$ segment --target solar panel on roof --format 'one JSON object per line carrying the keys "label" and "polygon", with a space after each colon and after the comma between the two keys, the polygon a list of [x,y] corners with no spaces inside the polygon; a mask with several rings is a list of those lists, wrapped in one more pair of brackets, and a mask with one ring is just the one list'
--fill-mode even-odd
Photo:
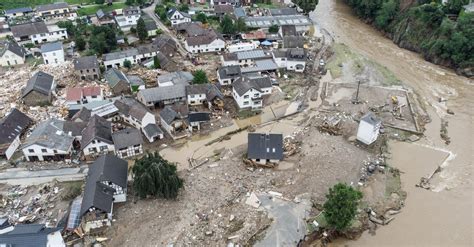
{"label": "solar panel on roof", "polygon": [[79,226],[81,219],[80,211],[82,202],[82,197],[77,197],[73,202],[71,205],[71,210],[68,219],[67,225],[67,229],[73,230]]}

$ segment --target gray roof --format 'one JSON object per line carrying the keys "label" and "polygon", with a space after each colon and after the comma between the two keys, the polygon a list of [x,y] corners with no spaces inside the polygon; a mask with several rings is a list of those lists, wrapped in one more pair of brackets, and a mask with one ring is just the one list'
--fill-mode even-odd
{"label": "gray roof", "polygon": [[283,47],[286,48],[303,48],[304,46],[304,37],[300,36],[287,36],[283,37]]}
{"label": "gray roof", "polygon": [[154,20],[149,20],[145,21],[145,27],[147,31],[151,31],[159,29],[158,28]]}
{"label": "gray roof", "polygon": [[283,160],[283,138],[282,134],[274,134],[252,133],[248,133],[248,159],[262,159]]}
{"label": "gray roof", "polygon": [[36,7],[36,11],[48,11],[52,10],[65,8],[69,8],[69,5],[67,3],[63,2],[61,3],[54,3],[50,4],[40,5]]}
{"label": "gray roof", "polygon": [[129,115],[139,120],[142,120],[144,116],[148,113],[150,113],[147,108],[133,98],[125,98],[117,100],[114,103],[115,107],[117,107],[119,111],[120,112],[125,115]]}
{"label": "gray roof", "polygon": [[254,27],[267,28],[273,25],[279,25],[277,26],[288,25],[305,26],[312,25],[312,23],[310,19],[306,16],[302,15],[284,15],[280,16],[261,16],[245,17],[245,21],[248,26],[254,28]]}
{"label": "gray roof", "polygon": [[225,53],[223,57],[225,61],[244,60],[249,59],[256,60],[254,59],[259,59],[272,58],[272,56],[271,52],[264,51],[264,50],[257,49],[255,50],[243,51],[232,53]]}
{"label": "gray roof", "polygon": [[8,39],[0,41],[0,57],[8,50],[21,57],[25,57],[26,55],[26,50],[15,41],[16,40],[11,39]]}
{"label": "gray roof", "polygon": [[220,67],[218,70],[219,77],[223,79],[236,78],[241,76],[241,69],[239,65],[232,65],[230,66]]}
{"label": "gray roof", "polygon": [[93,140],[99,140],[109,144],[113,144],[111,123],[102,117],[97,115],[93,115],[90,119],[86,127],[82,132],[81,147],[84,148]]}
{"label": "gray roof", "polygon": [[255,62],[255,66],[241,68],[241,72],[244,74],[259,72],[266,71],[270,71],[278,69],[278,67],[276,63],[275,63],[273,59],[265,59],[263,60],[256,60]]}
{"label": "gray roof", "polygon": [[190,37],[188,33],[188,37],[186,39],[186,43],[190,46],[199,45],[203,45],[212,43],[215,40],[219,39],[223,40],[222,36],[217,34],[213,29],[206,29],[203,34],[199,35],[191,36]]}
{"label": "gray roof", "polygon": [[282,25],[281,28],[283,37],[284,36],[292,36],[297,35],[296,28],[296,26],[294,25]]}
{"label": "gray roof", "polygon": [[138,76],[136,75],[127,75],[128,80],[129,78],[130,85],[136,85],[140,86],[141,85],[145,85],[144,81]]}
{"label": "gray roof", "polygon": [[136,145],[143,144],[143,141],[142,136],[139,130],[134,128],[127,128],[122,130],[114,132],[112,135],[113,140],[114,144],[116,150],[118,150]]}
{"label": "gray roof", "polygon": [[59,150],[66,151],[70,149],[73,143],[74,137],[67,135],[63,130],[63,123],[65,122],[57,119],[47,119],[49,120],[39,123],[38,125],[26,139],[23,145],[23,148],[36,144],[43,147]]}
{"label": "gray roof", "polygon": [[140,13],[141,13],[140,7],[136,6],[129,6],[123,9],[123,14],[126,15],[134,15]]}
{"label": "gray roof", "polygon": [[29,7],[21,7],[23,8],[18,8],[5,10],[5,14],[24,13],[31,12],[33,12],[33,10]]}
{"label": "gray roof", "polygon": [[371,125],[375,126],[381,124],[382,121],[380,119],[376,117],[374,113],[370,112],[369,112],[363,116],[360,121],[362,121],[366,122]]}
{"label": "gray roof", "polygon": [[237,93],[241,96],[251,89],[255,89],[256,90],[261,91],[262,88],[267,88],[273,86],[269,77],[264,77],[250,78],[243,76],[245,77],[241,77],[234,81],[233,86],[233,87]]}
{"label": "gray roof", "polygon": [[87,125],[87,122],[79,122],[69,121],[65,121],[63,124],[63,131],[68,134],[75,137],[77,136],[81,136],[83,131]]}
{"label": "gray roof", "polygon": [[188,85],[194,78],[194,77],[190,72],[182,71],[175,71],[177,72],[173,72],[158,76],[157,79],[160,83],[171,82],[175,85],[183,84],[184,85]]}
{"label": "gray roof", "polygon": [[157,46],[161,52],[168,56],[169,55],[175,51],[176,51],[177,47],[177,44],[175,40],[171,37],[168,35],[162,34],[153,40],[153,44]]}
{"label": "gray roof", "polygon": [[73,65],[74,63],[74,68],[75,70],[94,69],[92,68],[98,69],[99,67],[99,65],[96,54],[91,56],[80,57],[75,59],[74,58]]}
{"label": "gray roof", "polygon": [[214,12],[217,14],[229,14],[233,13],[234,9],[235,8],[231,5],[214,5]]}
{"label": "gray roof", "polygon": [[185,85],[181,84],[170,86],[151,88],[139,91],[138,94],[142,96],[145,100],[147,102],[157,102],[179,98],[183,98],[186,96]]}
{"label": "gray roof", "polygon": [[15,108],[13,108],[11,112],[0,120],[0,149],[3,149],[3,145],[6,144],[9,146],[15,139],[15,138],[23,133],[26,129],[33,121],[33,120],[23,113]]}
{"label": "gray roof", "polygon": [[53,88],[53,84],[54,80],[53,76],[44,72],[40,71],[36,73],[35,73],[28,81],[26,86],[22,93],[22,97],[24,97],[32,91],[35,91],[41,93],[45,95],[49,95],[54,89]]}
{"label": "gray roof", "polygon": [[195,122],[205,122],[210,121],[210,114],[206,112],[193,112],[188,114],[188,120],[190,123]]}
{"label": "gray roof", "polygon": [[[88,177],[85,184],[83,200],[82,200],[80,213],[83,215],[88,212],[89,208],[94,208],[104,212],[108,213],[112,212],[113,198],[114,189],[95,180]],[[89,171],[90,172],[92,166],[90,166]]]}
{"label": "gray roof", "polygon": [[89,120],[92,114],[91,115],[92,111],[91,110],[85,107],[82,107],[78,112],[73,115],[71,119],[74,121],[79,120],[80,120],[87,123]]}
{"label": "gray roof", "polygon": [[217,87],[216,85],[211,83],[206,83],[208,84],[198,84],[190,85],[186,86],[186,94],[188,95],[205,94],[208,101],[210,101],[217,97],[222,99],[223,97],[222,93],[221,92]]}
{"label": "gray roof", "polygon": [[291,48],[287,50],[287,58],[290,60],[305,60],[306,58],[306,51],[302,48]]}
{"label": "gray roof", "polygon": [[180,13],[183,17],[191,18],[191,15],[183,11],[180,11],[175,8],[173,8],[169,10],[168,9],[167,16],[170,17],[176,12]]}
{"label": "gray roof", "polygon": [[12,231],[4,233],[0,235],[0,245],[5,246],[15,246],[28,247],[47,246],[48,242],[48,235],[55,232],[61,231],[61,228],[48,228],[43,224],[17,224]]}
{"label": "gray roof", "polygon": [[280,8],[278,9],[270,9],[270,12],[272,16],[290,15],[297,15],[298,13],[296,9],[297,8]]}
{"label": "gray roof", "polygon": [[242,7],[237,7],[239,8],[234,8],[234,16],[237,18],[245,17],[246,16],[246,12],[245,11]]}
{"label": "gray roof", "polygon": [[107,70],[104,76],[104,77],[111,88],[115,87],[120,81],[122,81],[128,84],[130,84],[129,80],[128,79],[124,73],[118,69],[115,68],[111,68]]}
{"label": "gray roof", "polygon": [[136,48],[132,48],[130,49],[129,49],[121,51],[109,53],[103,55],[104,61],[108,61],[117,59],[121,59],[135,56],[139,54],[138,49]]}
{"label": "gray roof", "polygon": [[50,43],[46,43],[42,45],[41,46],[41,53],[50,52],[54,51],[63,50],[63,46],[62,42],[58,41],[59,42]]}
{"label": "gray roof", "polygon": [[13,35],[15,37],[19,37],[28,36],[36,34],[48,33],[49,32],[47,27],[45,23],[43,22],[35,22],[31,23],[28,23],[16,25],[10,27]]}
{"label": "gray roof", "polygon": [[147,137],[156,137],[160,135],[163,135],[163,131],[156,125],[158,124],[149,124],[143,128],[144,132]]}
{"label": "gray roof", "polygon": [[174,105],[169,105],[164,107],[164,108],[160,113],[160,118],[168,124],[170,124],[176,119],[182,119],[186,118],[188,114],[188,110],[187,105],[184,105],[176,104]]}

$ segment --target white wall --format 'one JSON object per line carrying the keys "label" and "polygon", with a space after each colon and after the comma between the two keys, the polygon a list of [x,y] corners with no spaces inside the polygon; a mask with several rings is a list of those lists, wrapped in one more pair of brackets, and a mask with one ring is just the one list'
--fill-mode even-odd
{"label": "white wall", "polygon": [[213,52],[222,51],[225,47],[225,43],[224,41],[220,39],[217,39],[215,40],[209,44],[200,45],[194,46],[189,46],[187,42],[185,42],[185,46],[186,50],[192,53],[200,53]]}
{"label": "white wall", "polygon": [[367,145],[371,144],[378,138],[380,126],[374,126],[364,121],[360,121],[357,134],[357,140],[358,140]]}
{"label": "white wall", "polygon": [[64,240],[62,236],[60,231],[59,230],[52,233],[48,234],[47,239],[47,247],[61,247],[66,246],[64,242]]}
{"label": "white wall", "polygon": [[[130,157],[134,157],[132,156],[138,155],[143,153],[143,149],[141,144],[137,147],[132,146],[125,148],[127,149],[115,150],[115,154],[120,158],[124,159]],[[138,153],[135,152],[138,151]]]}
{"label": "white wall", "polygon": [[191,22],[191,19],[187,17],[184,17],[179,11],[175,11],[173,15],[169,18],[171,22],[172,27],[173,26],[183,23],[187,23]]}
{"label": "white wall", "polygon": [[57,65],[61,64],[65,62],[64,52],[61,48],[61,50],[54,51],[42,53],[44,64],[48,64]]}
{"label": "white wall", "polygon": [[228,52],[233,53],[233,52],[246,51],[253,50],[257,48],[257,44],[255,43],[239,43],[235,44],[232,44],[227,46],[227,48]]}
{"label": "white wall", "polygon": [[25,61],[24,57],[19,56],[9,50],[7,50],[1,58],[0,56],[0,66],[13,66],[19,64],[24,64],[25,62]]}
{"label": "white wall", "polygon": [[[94,154],[98,154],[103,153],[113,152],[115,149],[113,144],[106,143],[102,141],[98,140],[93,140],[85,147],[81,147],[83,150],[84,155],[86,156]],[[96,150],[94,152],[89,150],[92,148],[95,148]],[[104,150],[101,151],[101,146]]]}
{"label": "white wall", "polygon": [[[60,28],[57,30],[48,32],[48,33],[39,34],[31,35],[30,38],[31,42],[34,43],[40,43],[53,42],[66,39],[68,38],[68,36],[65,28]],[[19,40],[20,39],[16,40],[19,41]]]}
{"label": "white wall", "polygon": [[5,153],[5,157],[6,155],[7,160],[9,160],[20,145],[21,144],[20,141],[19,134],[13,141],[10,145],[6,150]]}
{"label": "white wall", "polygon": [[[64,155],[69,155],[72,147],[72,142],[71,145],[67,150],[56,150],[56,154],[53,149],[51,149],[41,146],[34,144],[22,149],[22,151],[26,159],[29,161],[29,156],[37,156],[40,161],[44,161],[43,157],[45,156]],[[47,150],[45,151],[47,152],[43,152],[43,149]],[[34,152],[30,152],[31,149]]]}
{"label": "white wall", "polygon": [[206,100],[206,94],[191,94],[187,96],[187,101],[189,105],[199,105],[203,104],[204,100]]}

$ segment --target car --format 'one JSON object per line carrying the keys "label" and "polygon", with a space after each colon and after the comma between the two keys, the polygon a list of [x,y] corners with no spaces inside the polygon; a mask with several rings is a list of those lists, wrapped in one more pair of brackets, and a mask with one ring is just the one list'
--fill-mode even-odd
{"label": "car", "polygon": [[321,66],[325,66],[325,63],[323,59],[320,59],[319,64]]}

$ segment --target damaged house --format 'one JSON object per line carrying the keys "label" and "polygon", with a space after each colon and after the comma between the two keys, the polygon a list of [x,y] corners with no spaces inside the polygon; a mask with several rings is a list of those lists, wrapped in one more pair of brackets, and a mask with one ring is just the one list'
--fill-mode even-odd
{"label": "damaged house", "polygon": [[188,119],[189,125],[188,129],[192,132],[196,130],[199,131],[201,130],[201,125],[204,124],[209,123],[210,121],[210,114],[206,112],[190,112],[188,115]]}
{"label": "damaged house", "polygon": [[28,128],[33,122],[33,120],[23,113],[15,108],[13,108],[12,111],[5,116],[0,120],[0,156],[5,158],[9,160],[20,145],[20,138]]}
{"label": "damaged house", "polygon": [[232,65],[228,66],[220,67],[217,71],[217,77],[220,84],[221,85],[231,85],[234,81],[242,76],[241,69],[239,65]]}
{"label": "damaged house", "polygon": [[[8,223],[8,219],[6,219],[6,223],[0,227],[0,246],[11,247],[21,246],[22,247],[47,246],[62,247],[66,246],[60,231],[63,230],[59,227],[50,228],[43,224],[18,224],[13,226]],[[0,219],[3,223],[4,219]]]}
{"label": "damaged house", "polygon": [[130,94],[131,91],[130,86],[130,82],[126,75],[121,71],[115,68],[112,68],[107,70],[104,76],[113,94],[115,95]]}
{"label": "damaged house", "polygon": [[216,85],[209,83],[205,84],[198,84],[190,85],[186,86],[187,103],[191,106],[204,105],[210,109],[214,107],[221,109],[223,106],[223,96],[219,89],[218,89]]}
{"label": "damaged house", "polygon": [[306,56],[307,58],[306,51],[302,48],[294,48],[290,49],[282,50],[277,50],[273,51],[274,59],[279,68],[284,68],[289,71],[301,72],[305,72],[304,71],[306,64]]}
{"label": "damaged house", "polygon": [[248,133],[248,150],[247,157],[254,162],[260,164],[273,163],[277,163],[283,159],[283,138],[282,134],[274,134],[252,133]]}
{"label": "damaged house", "polygon": [[369,112],[363,116],[360,120],[357,133],[357,140],[367,145],[369,145],[376,141],[379,135],[379,133],[382,123],[382,121],[375,116],[376,115],[371,112]]}
{"label": "damaged house", "polygon": [[8,39],[0,41],[0,66],[12,66],[25,63],[26,54],[27,54],[26,50],[21,46],[14,40],[10,39]]}
{"label": "damaged house", "polygon": [[83,57],[75,58],[73,62],[74,66],[75,74],[83,80],[96,80],[100,78],[100,69],[96,54],[91,56],[87,56]]}
{"label": "damaged house", "polygon": [[112,136],[115,147],[115,154],[120,158],[127,158],[135,156],[143,153],[143,146],[142,148],[143,141],[142,136],[139,129],[131,128],[126,128],[119,131],[113,132]]}
{"label": "damaged house", "polygon": [[43,21],[39,22],[34,22],[24,23],[16,25],[12,25],[11,29],[13,36],[17,42],[24,43],[29,43],[38,44],[48,42],[53,42],[61,40],[65,40],[69,38],[67,33],[66,28],[60,28],[56,25],[51,25],[47,26]]}
{"label": "damaged house", "polygon": [[55,91],[56,85],[55,81],[52,75],[46,73],[41,71],[39,71],[32,76],[28,81],[26,87],[22,91],[22,99],[25,104],[29,106],[46,105],[52,103],[53,93]]}
{"label": "damaged house", "polygon": [[111,123],[105,119],[97,115],[93,115],[90,119],[86,127],[82,132],[81,146],[84,156],[88,157],[95,156],[101,154],[106,154],[115,150],[113,141],[112,136],[112,132]]}
{"label": "damaged house", "polygon": [[188,117],[188,112],[187,105],[176,104],[174,105],[169,105],[164,108],[160,113],[160,121],[161,125],[164,129],[174,140],[182,138],[187,137],[189,133],[188,134],[187,128],[188,130],[189,125],[187,117]]}
{"label": "damaged house", "polygon": [[182,84],[167,86],[162,87],[150,88],[142,90],[137,93],[137,99],[143,104],[148,107],[152,108],[158,106],[158,107],[171,104],[178,102],[184,102],[186,99],[186,88],[185,90],[186,85]]}

